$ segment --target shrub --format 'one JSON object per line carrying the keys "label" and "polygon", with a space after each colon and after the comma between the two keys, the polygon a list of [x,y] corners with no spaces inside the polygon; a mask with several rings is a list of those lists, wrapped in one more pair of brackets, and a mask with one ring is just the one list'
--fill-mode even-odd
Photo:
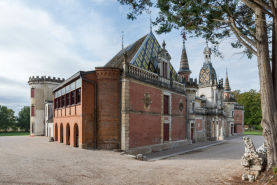
{"label": "shrub", "polygon": [[263,130],[262,126],[260,125],[255,125],[255,129],[258,130]]}

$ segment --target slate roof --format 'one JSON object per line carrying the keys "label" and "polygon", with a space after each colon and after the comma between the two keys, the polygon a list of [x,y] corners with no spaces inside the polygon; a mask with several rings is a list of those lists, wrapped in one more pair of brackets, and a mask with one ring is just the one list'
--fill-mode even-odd
{"label": "slate roof", "polygon": [[[130,45],[118,52],[104,67],[122,67],[124,59],[123,56],[124,51],[126,50],[128,57],[127,62],[128,62],[134,65],[143,69],[145,69],[152,72],[156,72],[158,61],[158,54],[162,49],[160,45],[151,30],[150,33],[146,35]],[[180,82],[179,76],[178,75],[173,67],[171,63],[169,65],[173,80]]]}
{"label": "slate roof", "polygon": [[118,52],[104,67],[122,67],[124,59],[123,54],[126,49],[126,51],[128,56],[127,61],[127,62],[131,63],[130,62],[137,52],[143,43],[143,42],[148,35],[148,34],[146,35],[135,42],[126,47]]}

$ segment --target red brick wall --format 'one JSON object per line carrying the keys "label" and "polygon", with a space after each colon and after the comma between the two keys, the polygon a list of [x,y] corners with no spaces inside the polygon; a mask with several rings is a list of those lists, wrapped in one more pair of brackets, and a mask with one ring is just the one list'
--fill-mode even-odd
{"label": "red brick wall", "polygon": [[234,123],[237,124],[242,124],[243,119],[242,121],[243,118],[242,117],[242,110],[236,110],[235,108],[234,113]]}
{"label": "red brick wall", "polygon": [[[195,129],[198,131],[202,130],[202,119],[195,119]],[[200,123],[200,126],[198,126],[198,123]]]}
{"label": "red brick wall", "polygon": [[[173,141],[182,140],[186,139],[186,117],[173,117],[172,115],[171,120],[172,118],[171,127],[171,140]],[[179,95],[171,93],[172,108],[171,113],[174,115],[179,115],[186,116],[186,97],[184,96]],[[182,100],[184,108],[182,112],[181,113],[179,107],[180,101],[181,100]]]}
{"label": "red brick wall", "polygon": [[[161,115],[156,115],[136,114],[131,112],[129,119],[129,148],[151,145],[161,143]],[[161,90],[160,90],[139,84],[130,81],[129,86],[129,110],[133,111],[145,113],[152,113],[161,114]],[[150,95],[150,99],[152,102],[148,111],[145,110],[143,101],[146,91]]]}
{"label": "red brick wall", "polygon": [[103,67],[99,68],[96,68],[97,82],[97,93],[98,91],[97,102],[98,115],[97,122],[97,139],[98,144],[97,148],[114,149],[119,147],[120,138],[119,134],[120,108],[120,81],[121,69],[117,68],[108,68]]}
{"label": "red brick wall", "polygon": [[161,116],[147,115],[134,114],[130,114],[129,118],[129,126],[130,124],[129,131],[129,148],[139,147],[144,146],[150,145],[157,144],[161,143]]}
{"label": "red brick wall", "polygon": [[[177,115],[184,115],[182,116],[186,115],[186,98],[185,96],[181,96],[176,94],[172,94],[171,99],[172,97],[172,114]],[[181,114],[180,113],[179,108],[179,104],[180,100],[182,100],[184,107],[184,108]]]}
{"label": "red brick wall", "polygon": [[161,113],[161,90],[156,89],[142,85],[132,82],[130,82],[129,85],[130,89],[129,90],[130,100],[129,109],[135,111],[146,111],[144,107],[143,98],[144,100],[144,95],[147,91],[150,96],[150,99],[152,102],[151,106],[150,104],[150,109],[146,112],[154,112]]}
{"label": "red brick wall", "polygon": [[184,117],[172,117],[171,134],[171,141],[175,141],[182,140],[186,139],[186,118]]}
{"label": "red brick wall", "polygon": [[[129,109],[137,113],[131,112],[130,115],[129,122],[130,126],[129,135],[130,140],[129,143],[129,147],[131,148],[150,145],[157,144],[161,142],[161,134],[162,129],[161,122],[161,115],[162,96],[162,91],[158,89],[138,84],[134,82],[129,82]],[[176,115],[171,117],[171,140],[173,141],[182,140],[186,139],[186,117],[177,117],[177,115],[186,116],[186,97],[178,95],[171,93],[171,114]],[[143,99],[146,92],[150,95],[150,99],[152,102],[148,111],[144,107]],[[179,104],[180,100],[182,100],[184,107],[183,111],[180,114],[179,108]],[[165,120],[169,120],[166,115]],[[154,114],[160,114],[158,115],[152,115]]]}
{"label": "red brick wall", "polygon": [[[82,125],[83,129],[82,130],[83,136],[82,138],[84,142],[89,146],[86,147],[90,148],[94,148],[95,146],[95,141],[94,143],[95,137],[95,110],[94,112],[95,106],[95,86],[93,83],[83,80],[82,81],[81,87],[82,86],[81,92],[82,112],[77,109],[76,113],[81,114],[82,116]],[[93,82],[97,82],[96,73],[92,73],[81,76],[84,78],[93,81]]]}
{"label": "red brick wall", "polygon": [[235,125],[237,130],[236,129],[236,133],[243,133],[243,129],[242,125]]}

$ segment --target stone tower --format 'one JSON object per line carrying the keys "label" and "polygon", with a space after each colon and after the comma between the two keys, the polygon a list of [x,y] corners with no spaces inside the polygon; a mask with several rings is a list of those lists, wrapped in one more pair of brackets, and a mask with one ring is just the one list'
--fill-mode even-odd
{"label": "stone tower", "polygon": [[181,58],[180,65],[180,69],[178,73],[180,78],[180,80],[182,83],[184,78],[186,80],[184,81],[189,81],[189,77],[191,73],[191,69],[190,71],[189,66],[187,54],[185,46],[185,42],[183,40],[183,45]]}
{"label": "stone tower", "polygon": [[30,76],[28,83],[30,87],[30,134],[37,135],[45,135],[45,101],[53,101],[53,97],[52,90],[58,85],[64,81],[64,79],[60,79],[60,78],[56,79],[54,76],[53,78],[44,76],[38,77],[40,76],[34,77],[35,76],[31,77]]}

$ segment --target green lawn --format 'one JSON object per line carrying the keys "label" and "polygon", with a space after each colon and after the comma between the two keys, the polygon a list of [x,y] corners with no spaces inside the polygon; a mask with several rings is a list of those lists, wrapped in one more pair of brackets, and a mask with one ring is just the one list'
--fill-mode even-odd
{"label": "green lawn", "polygon": [[6,132],[4,133],[0,133],[0,137],[3,136],[19,136],[30,135],[30,132]]}
{"label": "green lawn", "polygon": [[262,135],[262,132],[264,131],[260,130],[255,130],[253,131],[244,131],[244,135]]}

